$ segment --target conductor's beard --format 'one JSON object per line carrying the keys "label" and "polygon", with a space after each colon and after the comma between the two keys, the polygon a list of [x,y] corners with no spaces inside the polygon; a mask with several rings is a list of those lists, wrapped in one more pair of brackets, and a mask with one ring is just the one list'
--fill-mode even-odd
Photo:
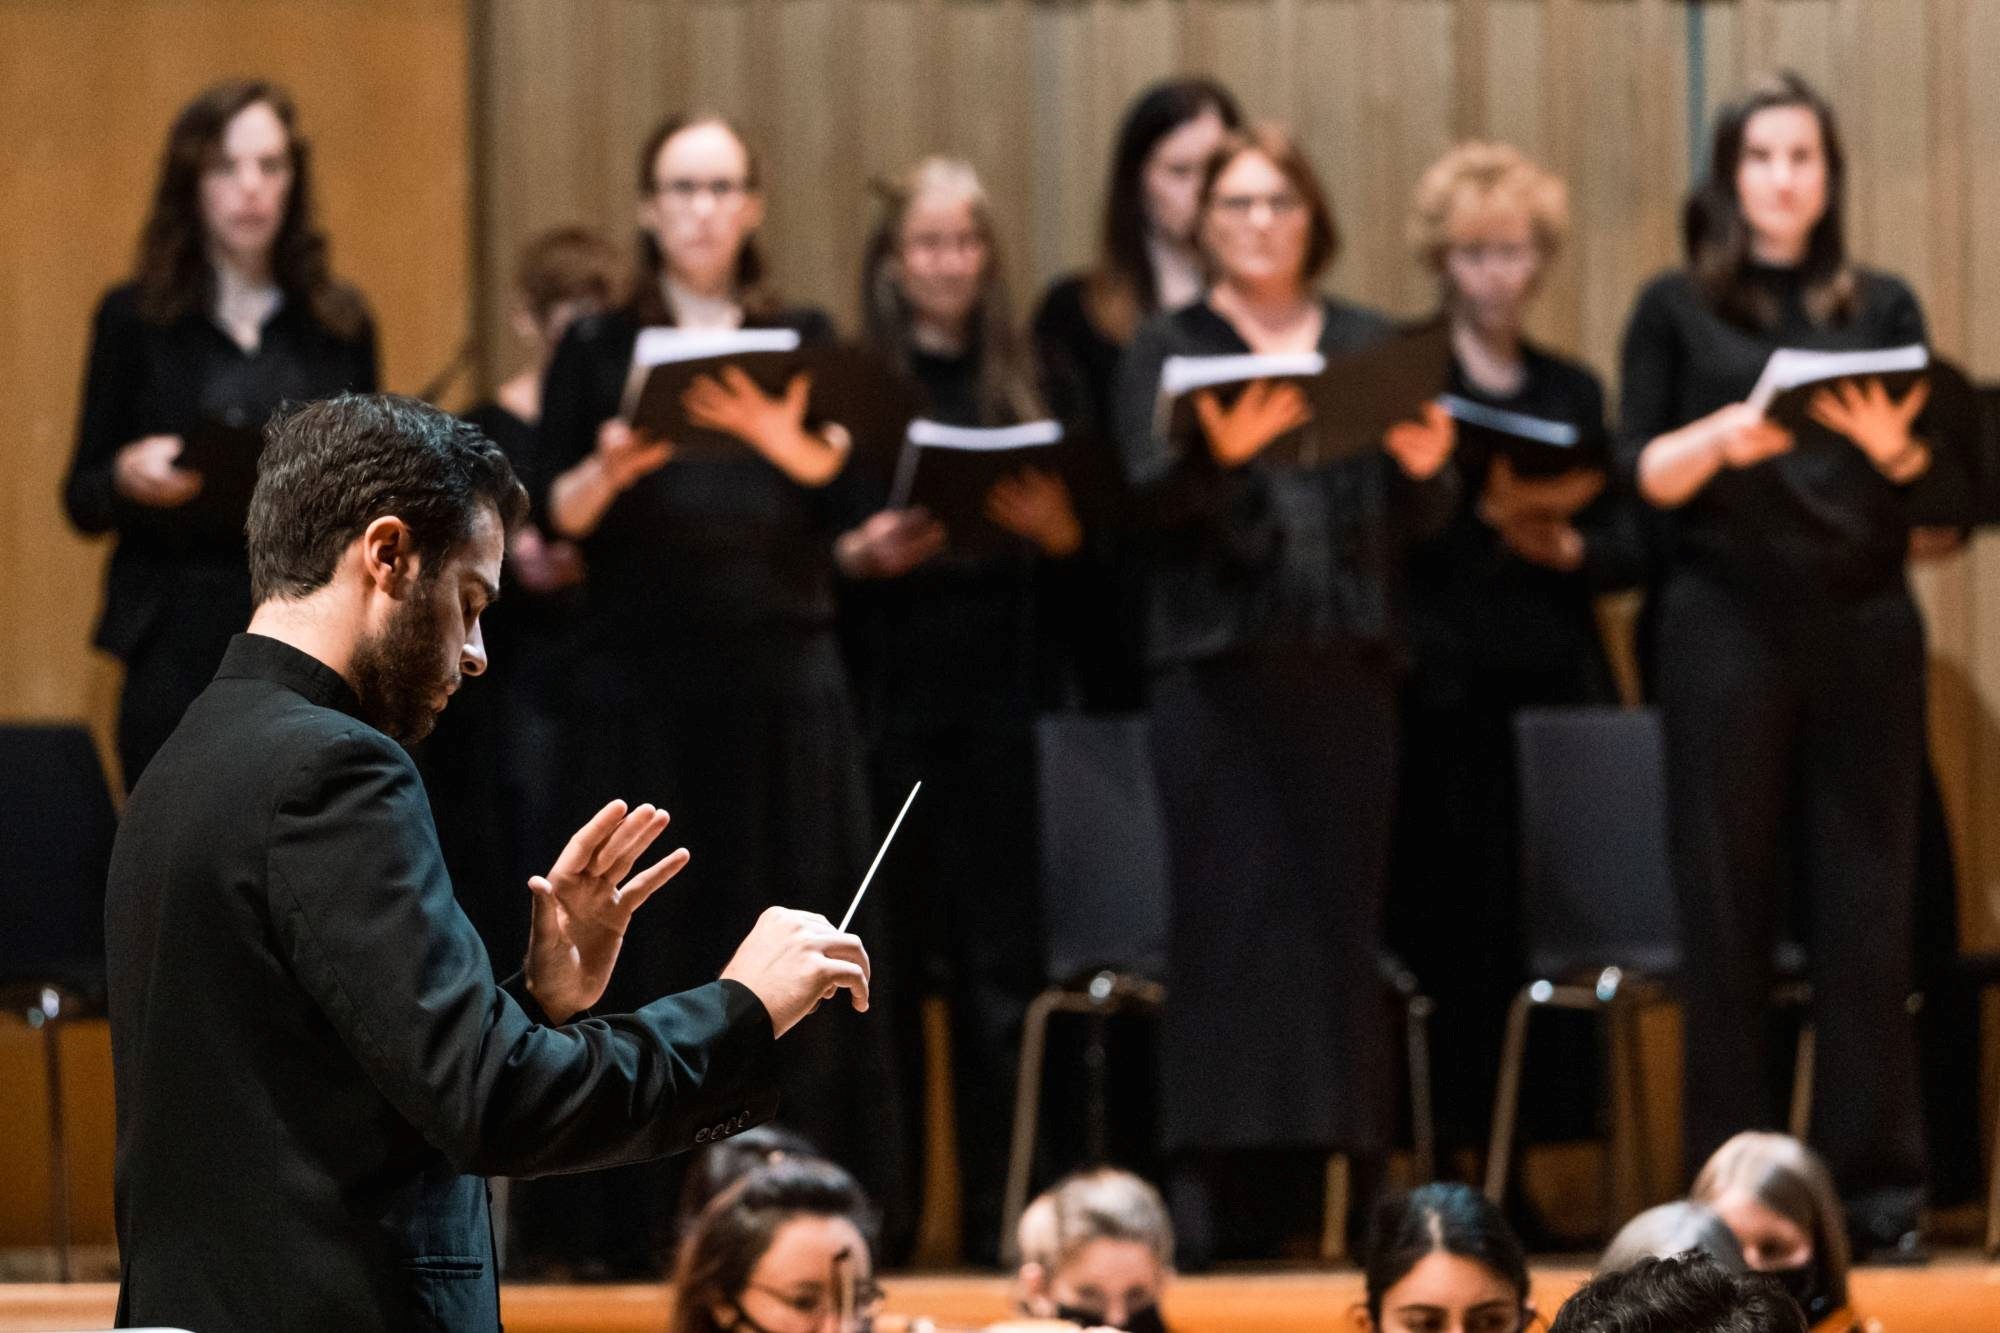
{"label": "conductor's beard", "polygon": [[432,731],[448,697],[461,682],[455,655],[446,652],[440,581],[427,581],[394,611],[380,633],[358,645],[349,664],[365,721],[405,746],[416,744]]}

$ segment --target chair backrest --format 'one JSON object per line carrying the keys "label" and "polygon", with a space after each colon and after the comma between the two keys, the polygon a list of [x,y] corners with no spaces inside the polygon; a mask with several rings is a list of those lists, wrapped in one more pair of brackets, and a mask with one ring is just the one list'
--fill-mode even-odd
{"label": "chair backrest", "polygon": [[1063,983],[1104,967],[1158,979],[1165,966],[1168,900],[1166,838],[1151,764],[1146,721],[1142,716],[1063,713],[1046,716],[1037,725],[1040,868],[1048,976]]}
{"label": "chair backrest", "polygon": [[1554,977],[1612,966],[1656,976],[1670,976],[1679,966],[1678,928],[1667,842],[1666,790],[1659,718],[1653,709],[1584,708],[1525,709],[1515,717],[1524,921],[1529,965],[1537,977]]}
{"label": "chair backrest", "polygon": [[104,967],[103,918],[107,872],[116,823],[109,787],[90,735],[81,725],[0,725],[0,982],[55,982],[94,996],[102,990]]}

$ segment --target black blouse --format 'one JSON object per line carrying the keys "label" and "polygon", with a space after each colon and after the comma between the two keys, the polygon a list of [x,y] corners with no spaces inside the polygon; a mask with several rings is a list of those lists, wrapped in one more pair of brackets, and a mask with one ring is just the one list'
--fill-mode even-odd
{"label": "black blouse", "polygon": [[[952,728],[1019,727],[1032,719],[1037,700],[1040,666],[1036,554],[1027,541],[993,553],[962,557],[948,550],[900,578],[854,582],[847,588],[858,616],[855,671],[863,686],[864,709],[871,732],[929,732]],[[924,415],[947,424],[974,427],[1013,424],[989,419],[978,403],[979,354],[943,356],[916,350],[909,358],[909,371],[921,390]]]}
{"label": "black blouse", "polygon": [[[1426,482],[1411,482],[1385,450],[1304,470],[1275,466],[1261,456],[1236,469],[1223,469],[1204,450],[1186,455],[1154,427],[1161,367],[1170,355],[1244,354],[1251,350],[1236,329],[1206,301],[1149,320],[1138,332],[1121,368],[1117,398],[1117,440],[1134,494],[1135,521],[1147,528],[1151,592],[1149,658],[1157,666],[1204,659],[1236,650],[1352,646],[1393,651],[1399,647],[1398,586],[1407,540],[1435,530],[1448,518],[1459,482],[1451,465]],[[1329,355],[1360,347],[1387,336],[1391,326],[1384,316],[1325,297],[1319,350]]]}
{"label": "black blouse", "polygon": [[1087,277],[1075,273],[1052,284],[1032,322],[1032,334],[1041,366],[1044,389],[1052,412],[1071,427],[1105,430],[1111,425],[1118,368],[1125,347],[1105,334],[1089,315],[1085,299]]}
{"label": "black blouse", "polygon": [[[1513,553],[1476,511],[1494,461],[1492,449],[1476,437],[1462,438],[1453,456],[1464,488],[1447,527],[1412,550],[1409,573],[1411,637],[1420,675],[1451,677],[1497,670],[1546,677],[1563,674],[1602,655],[1592,604],[1597,593],[1638,584],[1644,576],[1645,552],[1632,495],[1614,481],[1574,522],[1584,541],[1584,562],[1578,570],[1565,573],[1534,564]],[[1525,371],[1520,388],[1508,395],[1491,394],[1473,383],[1453,359],[1452,393],[1495,407],[1578,427],[1577,464],[1610,471],[1611,452],[1604,395],[1598,378],[1587,368],[1531,344],[1523,347]]]}
{"label": "black blouse", "polygon": [[164,325],[142,316],[135,284],[109,290],[96,311],[75,452],[64,485],[64,503],[72,524],[87,534],[115,531],[119,539],[108,576],[107,600],[97,633],[98,646],[122,654],[134,647],[164,610],[166,587],[191,568],[244,569],[248,560],[242,535],[219,539],[176,517],[176,511],[134,504],[116,490],[115,457],[124,446],[152,434],[184,435],[206,420],[229,425],[258,425],[283,403],[327,397],[342,391],[373,392],[378,381],[375,333],[368,320],[349,338],[319,324],[304,301],[287,298],[265,322],[257,350],[247,353],[204,312],[192,312]]}
{"label": "black blouse", "polygon": [[[1815,424],[1802,431],[1792,452],[1746,469],[1724,469],[1685,504],[1664,513],[1659,524],[1667,570],[1693,572],[1773,603],[1799,605],[1825,599],[1852,600],[1902,586],[1909,527],[1902,488],[1884,478],[1857,446]],[[1619,458],[1623,471],[1636,476],[1639,455],[1649,441],[1749,395],[1772,351],[1783,346],[1832,351],[1880,348],[1926,341],[1925,318],[1910,288],[1893,276],[1860,269],[1855,314],[1843,324],[1817,325],[1805,311],[1796,270],[1757,267],[1745,279],[1768,288],[1782,312],[1777,328],[1766,331],[1734,323],[1712,309],[1685,269],[1657,277],[1641,294],[1625,335]]]}
{"label": "black blouse", "polygon": [[[832,627],[835,611],[831,541],[854,517],[854,507],[842,480],[817,490],[798,484],[746,446],[739,457],[671,461],[614,499],[596,530],[581,542],[588,569],[584,615],[589,643],[643,648],[669,644],[692,629],[714,633],[780,628],[817,630]],[[623,310],[579,320],[566,332],[547,373],[532,486],[538,514],[544,515],[553,480],[591,454],[600,425],[618,413],[640,324],[632,312]],[[763,319],[745,318],[746,327],[793,327],[808,344],[831,341],[834,327],[818,309],[799,309]]]}

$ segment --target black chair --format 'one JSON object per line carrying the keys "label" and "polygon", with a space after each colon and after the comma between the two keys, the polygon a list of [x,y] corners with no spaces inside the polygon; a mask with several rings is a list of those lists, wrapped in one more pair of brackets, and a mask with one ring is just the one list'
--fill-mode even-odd
{"label": "black chair", "polygon": [[[1148,724],[1143,716],[1066,713],[1044,716],[1037,725],[1037,759],[1040,881],[1048,976],[1057,980],[1031,1002],[1024,1022],[1001,1233],[1003,1254],[1011,1258],[1019,1216],[1026,1207],[1037,1139],[1050,1022],[1059,1014],[1082,1016],[1089,1023],[1087,1065],[1101,1072],[1108,1021],[1120,1015],[1157,1016],[1162,1005],[1168,929],[1169,885],[1165,829],[1151,767]],[[1428,1033],[1432,1002],[1421,993],[1410,970],[1391,956],[1379,960],[1383,981],[1402,1008],[1409,1065],[1412,1132],[1420,1177],[1430,1179],[1435,1161],[1435,1131],[1430,1099]],[[1101,1077],[1093,1077],[1087,1096],[1087,1156],[1101,1162],[1108,1142],[1106,1092]]]}
{"label": "black chair", "polygon": [[116,820],[108,785],[89,732],[75,725],[0,725],[0,864],[7,872],[0,880],[0,1005],[41,1033],[49,1120],[50,1222],[59,1280],[72,1280],[68,1198],[68,1159],[64,1131],[60,1030],[65,1023],[103,1014],[104,974],[103,914],[105,885]]}
{"label": "black chair", "polygon": [[[1640,1045],[1636,1023],[1641,1009],[1668,999],[1680,964],[1679,935],[1667,843],[1664,764],[1659,719],[1654,710],[1588,707],[1522,710],[1516,721],[1524,925],[1532,978],[1510,1005],[1486,1166],[1485,1194],[1497,1204],[1504,1198],[1509,1177],[1530,1018],[1537,1010],[1559,1008],[1603,1014],[1606,1023],[1611,1139],[1606,1157],[1606,1197],[1621,1220],[1640,1211],[1640,1183],[1648,1176],[1647,1141],[1639,1123]],[[1790,1129],[1803,1139],[1811,1098],[1813,1033],[1803,1023],[1795,1061]],[[1809,1003],[1801,950],[1787,944],[1779,949],[1777,1003]]]}

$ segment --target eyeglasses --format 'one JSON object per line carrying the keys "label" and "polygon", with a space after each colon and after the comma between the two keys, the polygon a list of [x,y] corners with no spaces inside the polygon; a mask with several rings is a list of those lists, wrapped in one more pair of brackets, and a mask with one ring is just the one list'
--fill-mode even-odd
{"label": "eyeglasses", "polygon": [[723,178],[700,180],[689,178],[674,178],[656,185],[654,194],[679,207],[691,206],[697,198],[707,195],[719,206],[737,203],[749,194],[751,188],[749,182],[741,179]]}
{"label": "eyeglasses", "polygon": [[983,253],[986,248],[986,238],[975,232],[957,233],[917,233],[904,236],[901,243],[905,251],[931,256],[952,255],[969,255]]}
{"label": "eyeglasses", "polygon": [[1486,263],[1507,267],[1522,267],[1535,261],[1540,253],[1534,244],[1469,242],[1449,245],[1448,255],[1457,262],[1475,266]]}
{"label": "eyeglasses", "polygon": [[872,1280],[863,1280],[852,1287],[852,1305],[845,1308],[847,1294],[838,1287],[815,1287],[790,1292],[753,1282],[745,1289],[759,1292],[778,1302],[805,1320],[816,1323],[831,1315],[838,1317],[844,1315],[855,1319],[859,1328],[864,1330],[871,1326],[885,1299],[884,1289]]}
{"label": "eyeglasses", "polygon": [[1236,194],[1215,196],[1212,200],[1212,207],[1230,220],[1245,220],[1252,216],[1259,205],[1266,207],[1273,218],[1289,219],[1305,209],[1304,200],[1296,193],[1289,190],[1266,194]]}

